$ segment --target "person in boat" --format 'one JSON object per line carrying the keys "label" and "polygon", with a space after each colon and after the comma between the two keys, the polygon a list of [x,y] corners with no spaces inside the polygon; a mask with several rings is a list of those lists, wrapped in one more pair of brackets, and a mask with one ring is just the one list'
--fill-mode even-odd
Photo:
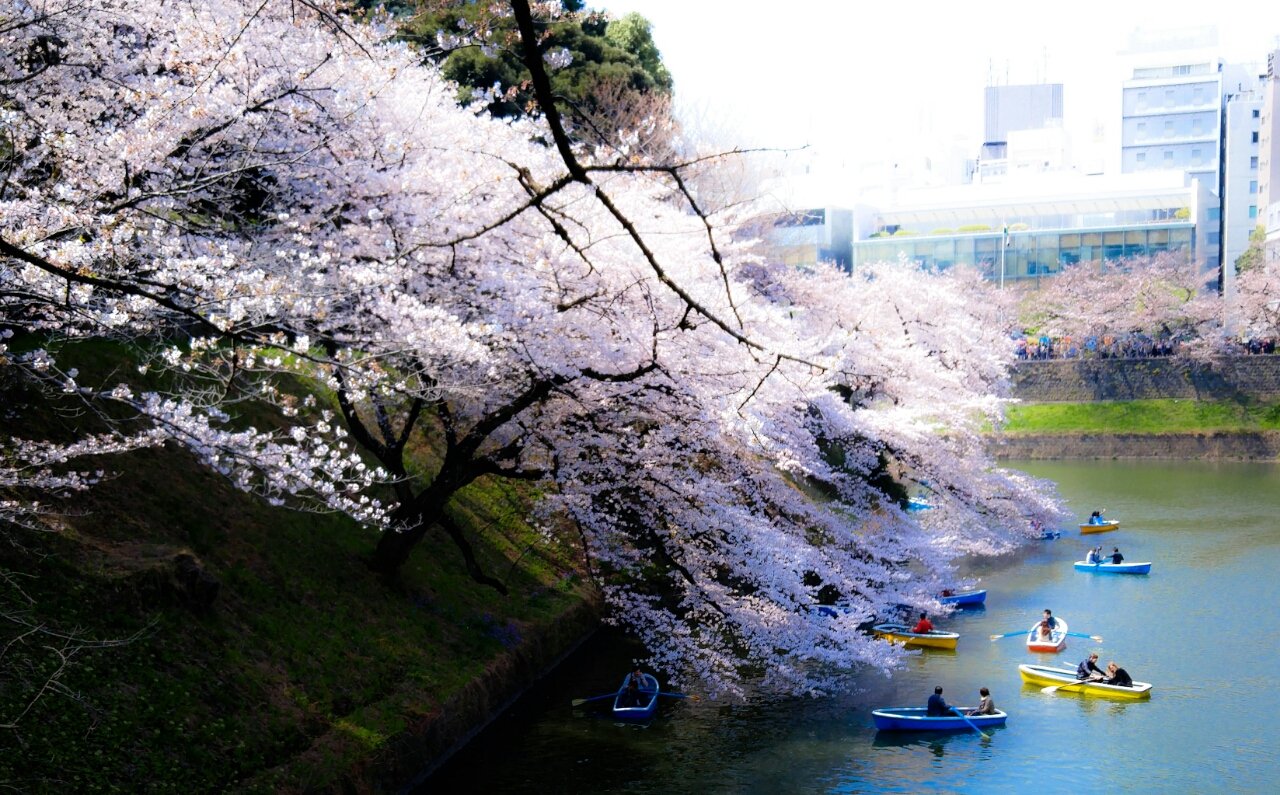
{"label": "person in boat", "polygon": [[936,686],[933,694],[928,698],[926,713],[927,716],[948,716],[953,714],[951,709],[945,700],[942,695],[943,689],[941,686]]}
{"label": "person in boat", "polygon": [[1043,612],[1043,618],[1041,623],[1047,626],[1050,630],[1056,630],[1058,626],[1058,620],[1052,616],[1051,610],[1045,609]]}
{"label": "person in boat", "polygon": [[1118,547],[1114,547],[1111,556],[1111,563],[1117,565],[1123,562],[1124,558],[1118,549]]}
{"label": "person in boat", "polygon": [[1089,518],[1088,524],[1093,525],[1097,525],[1102,524],[1102,520],[1100,511],[1094,510],[1091,514]]}
{"label": "person in boat", "polygon": [[933,631],[933,626],[927,617],[927,613],[921,612],[919,620],[912,629],[912,633],[919,634],[927,634]]}
{"label": "person in boat", "polygon": [[1086,556],[1085,562],[1088,564],[1096,564],[1100,562],[1097,548],[1090,548]]}
{"label": "person in boat", "polygon": [[626,696],[623,701],[626,706],[640,706],[642,702],[641,699],[641,687],[643,683],[643,675],[641,669],[637,668],[628,677]]}
{"label": "person in boat", "polygon": [[993,700],[987,687],[982,687],[979,692],[980,696],[979,705],[974,709],[969,710],[967,714],[971,716],[976,715],[993,715],[997,713]]}
{"label": "person in boat", "polygon": [[1096,652],[1090,654],[1086,659],[1079,663],[1076,673],[1076,679],[1084,681],[1094,681],[1103,679],[1106,675],[1103,670],[1098,667],[1097,662],[1099,656]]}
{"label": "person in boat", "polygon": [[1107,675],[1102,681],[1106,684],[1127,687],[1133,687],[1133,680],[1125,669],[1117,665],[1114,661],[1109,661],[1106,671]]}
{"label": "person in boat", "polygon": [[1052,631],[1047,623],[1043,620],[1039,623],[1037,631],[1038,640],[1047,641],[1051,639],[1052,635]]}

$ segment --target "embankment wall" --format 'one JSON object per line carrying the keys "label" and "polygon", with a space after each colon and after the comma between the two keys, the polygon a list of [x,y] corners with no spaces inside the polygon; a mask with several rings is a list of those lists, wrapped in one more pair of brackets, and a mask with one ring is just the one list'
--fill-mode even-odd
{"label": "embankment wall", "polygon": [[1190,361],[1183,358],[1061,360],[1019,362],[1013,373],[1014,396],[1029,402],[1044,403],[1173,398],[1196,399],[1243,399],[1272,400],[1280,398],[1280,355],[1223,357],[1208,363]]}

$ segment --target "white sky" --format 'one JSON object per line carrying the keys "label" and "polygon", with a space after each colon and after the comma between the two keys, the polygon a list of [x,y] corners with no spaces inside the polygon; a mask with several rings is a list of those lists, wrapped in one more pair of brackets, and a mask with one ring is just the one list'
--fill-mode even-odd
{"label": "white sky", "polygon": [[721,142],[790,147],[807,144],[834,168],[842,164],[856,174],[863,163],[929,154],[937,161],[953,153],[974,157],[982,135],[984,87],[991,83],[1063,82],[1065,124],[1077,158],[1119,147],[1111,138],[1119,127],[1120,83],[1127,75],[1118,56],[1135,28],[1158,30],[1216,26],[1221,57],[1265,66],[1266,52],[1280,45],[1280,3],[1273,0],[1216,0],[1151,2],[1080,0],[1070,5],[1029,0],[987,0],[983,3],[802,0],[763,3],[755,0],[597,0],[589,4],[619,15],[637,10],[652,22],[654,38],[674,78],[679,113],[713,130]]}

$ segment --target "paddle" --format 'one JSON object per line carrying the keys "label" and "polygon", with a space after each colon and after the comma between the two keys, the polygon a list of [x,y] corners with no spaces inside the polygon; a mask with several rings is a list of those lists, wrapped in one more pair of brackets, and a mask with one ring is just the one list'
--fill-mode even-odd
{"label": "paddle", "polygon": [[965,715],[958,708],[952,707],[952,711],[963,720],[968,725],[985,739],[990,739],[989,735],[982,731]]}
{"label": "paddle", "polygon": [[1096,635],[1091,635],[1072,631],[1065,633],[1071,637],[1087,638],[1099,643],[1103,642],[1103,637]]}
{"label": "paddle", "polygon": [[1048,686],[1041,689],[1041,692],[1045,694],[1051,694],[1064,687],[1080,684],[1092,681],[1092,676],[1091,678],[1083,679],[1073,682],[1056,685]]}
{"label": "paddle", "polygon": [[657,692],[659,696],[676,698],[694,700],[701,700],[701,697],[695,694],[689,694],[665,692],[660,692]]}
{"label": "paddle", "polygon": [[612,698],[616,696],[618,692],[613,692],[594,697],[576,699],[572,700],[571,704],[574,708],[583,704],[596,701]]}
{"label": "paddle", "polygon": [[1003,634],[990,635],[990,640],[993,641],[1008,637],[1023,635],[1027,634],[1028,630],[1020,630]]}

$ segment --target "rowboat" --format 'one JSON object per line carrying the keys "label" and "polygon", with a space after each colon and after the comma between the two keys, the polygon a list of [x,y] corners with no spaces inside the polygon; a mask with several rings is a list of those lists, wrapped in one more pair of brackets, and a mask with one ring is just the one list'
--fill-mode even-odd
{"label": "rowboat", "polygon": [[1149,698],[1152,684],[1135,681],[1132,687],[1104,684],[1100,682],[1086,682],[1075,684],[1066,684],[1079,682],[1073,669],[1027,664],[1019,665],[1020,676],[1025,683],[1039,686],[1062,685],[1059,692],[1076,692],[1092,696],[1121,699],[1142,699]]}
{"label": "rowboat", "polygon": [[916,498],[908,498],[906,509],[909,512],[917,512],[931,510],[935,508],[935,506],[927,501]]}
{"label": "rowboat", "polygon": [[960,634],[935,630],[928,633],[914,633],[907,625],[895,623],[887,623],[874,626],[871,630],[878,636],[908,646],[913,646],[955,650]]}
{"label": "rowboat", "polygon": [[647,673],[642,673],[639,691],[639,697],[634,704],[627,693],[630,674],[625,676],[621,686],[614,699],[612,709],[613,716],[617,719],[638,721],[651,719],[656,711],[659,687],[658,683],[655,677]]}
{"label": "rowboat", "polygon": [[1123,562],[1119,564],[1103,562],[1097,563],[1089,563],[1085,561],[1078,561],[1074,563],[1075,570],[1103,574],[1149,574],[1151,567],[1151,562]]}
{"label": "rowboat", "polygon": [[853,608],[847,605],[836,604],[834,605],[813,605],[808,608],[811,614],[815,614],[826,617],[836,617],[848,614],[852,612]]}
{"label": "rowboat", "polygon": [[[973,725],[980,728],[1005,725],[1008,714],[1000,710],[991,715],[966,716],[967,720],[956,715],[944,716],[927,716],[927,708],[885,708],[872,711],[872,715],[876,728],[880,730],[903,731],[962,731],[971,730]],[[963,712],[966,708],[956,707]]]}
{"label": "rowboat", "polygon": [[1118,520],[1110,520],[1097,524],[1087,523],[1079,525],[1080,534],[1094,534],[1107,532],[1119,529],[1120,523]]}
{"label": "rowboat", "polygon": [[987,591],[985,589],[940,596],[938,601],[944,604],[952,604],[960,607],[967,606],[982,605],[985,601]]}
{"label": "rowboat", "polygon": [[1059,530],[1050,530],[1046,529],[1041,531],[1039,538],[1041,540],[1054,540],[1060,538],[1063,533]]}
{"label": "rowboat", "polygon": [[1068,623],[1059,616],[1056,620],[1057,627],[1052,630],[1048,639],[1040,639],[1038,631],[1040,622],[1036,622],[1029,631],[1026,644],[1029,651],[1051,653],[1060,651],[1065,648],[1068,629]]}

